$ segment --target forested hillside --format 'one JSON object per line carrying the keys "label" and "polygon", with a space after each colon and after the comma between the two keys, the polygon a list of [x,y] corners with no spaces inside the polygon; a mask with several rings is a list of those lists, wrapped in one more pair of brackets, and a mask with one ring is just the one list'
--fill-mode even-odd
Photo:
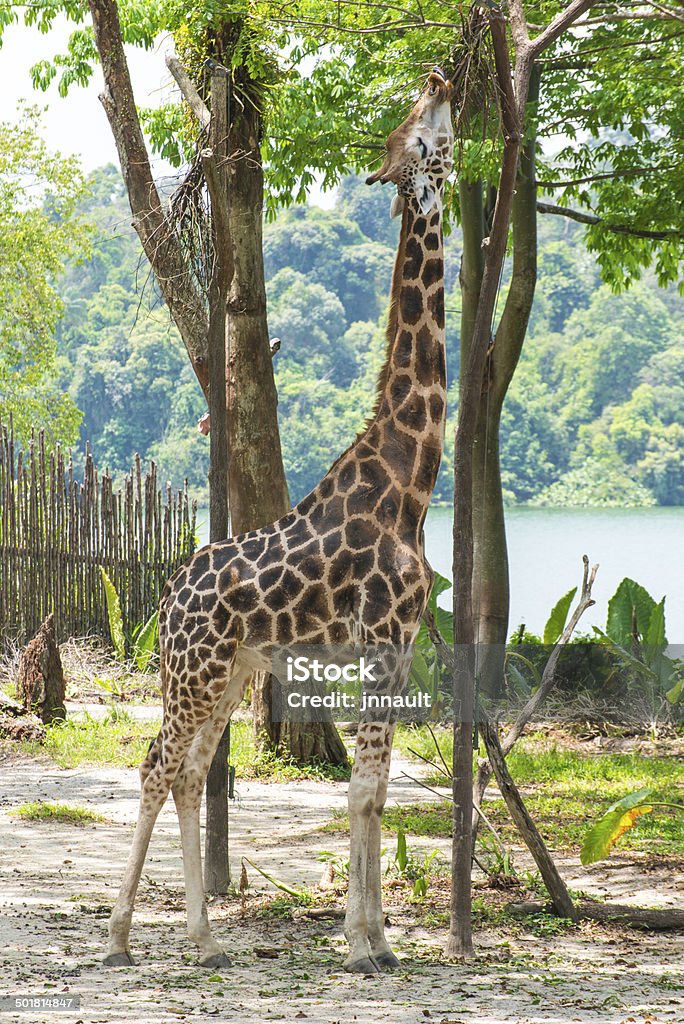
{"label": "forested hillside", "polygon": [[[628,292],[617,296],[601,283],[597,265],[582,243],[582,227],[550,216],[540,218],[539,281],[529,334],[502,418],[502,467],[508,501],[555,505],[684,504],[684,340],[680,326],[684,300],[674,291],[659,290],[650,274]],[[384,350],[384,320],[398,228],[389,218],[389,191],[369,189],[354,179],[346,179],[332,212],[313,207],[293,207],[264,229],[270,334],[282,340],[275,361],[283,451],[292,500],[303,497],[352,439],[372,407],[377,374]],[[98,464],[118,473],[128,468],[133,452],[158,460],[163,476],[179,486],[185,477],[201,501],[205,495],[209,442],[195,428],[205,405],[180,340],[156,294],[129,223],[130,216],[117,171],[110,167],[97,172],[83,211],[97,227],[90,261],[70,268],[58,287],[66,310],[57,332],[59,381],[82,412],[81,442],[90,441]],[[449,503],[452,492],[451,461],[459,345],[459,234],[456,230],[447,241],[447,335],[451,406],[446,455],[434,499]]]}

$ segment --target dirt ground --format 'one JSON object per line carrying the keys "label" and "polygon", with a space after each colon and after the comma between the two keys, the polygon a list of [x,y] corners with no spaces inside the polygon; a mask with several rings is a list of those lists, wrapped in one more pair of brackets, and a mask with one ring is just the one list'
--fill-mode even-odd
{"label": "dirt ground", "polygon": [[[212,902],[209,910],[217,935],[234,962],[230,970],[213,975],[196,967],[195,953],[185,936],[179,836],[171,800],[166,804],[154,835],[133,920],[132,948],[140,966],[114,969],[101,965],[107,918],[120,880],[137,811],[138,779],[134,769],[65,769],[0,752],[0,994],[79,996],[81,1009],[61,1012],[0,1010],[0,1019],[26,1024],[54,1019],[70,1024],[114,1024],[121,1021],[149,1024],[196,1018],[245,1023],[302,1019],[314,1024],[341,1022],[404,1024],[433,1021],[437,1024],[571,1024],[654,1024],[684,1021],[684,936],[643,934],[590,925],[543,938],[524,931],[503,934],[490,929],[476,933],[476,960],[465,964],[448,963],[442,956],[447,932],[419,927],[410,908],[388,904],[389,937],[404,966],[395,974],[370,977],[350,976],[341,971],[344,945],[340,921],[258,915],[259,898],[251,892],[245,909],[237,897]],[[345,854],[347,836],[318,831],[333,809],[345,807],[346,784],[306,782],[269,784],[252,781],[238,783],[239,799],[231,813],[233,867],[239,878],[240,856],[246,855],[267,871],[296,886],[316,884],[324,868],[316,853],[326,849]],[[665,868],[644,874],[637,858],[614,856],[608,864],[585,869],[569,858],[558,861],[570,886],[623,902],[663,906],[682,905],[682,881]],[[64,801],[93,809],[105,816],[108,822],[88,826],[19,820],[8,812],[26,800]],[[401,762],[394,761],[388,802],[417,802],[427,794],[400,775]],[[250,884],[256,890],[269,890],[269,884],[250,869]],[[445,840],[425,839],[424,849],[447,848]]]}

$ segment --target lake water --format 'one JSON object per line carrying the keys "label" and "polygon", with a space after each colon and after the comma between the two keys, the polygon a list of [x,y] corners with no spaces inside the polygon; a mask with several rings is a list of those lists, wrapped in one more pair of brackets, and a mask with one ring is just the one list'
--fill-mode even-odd
{"label": "lake water", "polygon": [[[668,638],[671,644],[684,644],[684,508],[610,509],[554,509],[514,508],[507,511],[507,526],[511,587],[511,630],[524,621],[530,632],[541,632],[551,609],[559,597],[582,581],[582,555],[586,553],[592,563],[599,562],[599,569],[593,591],[597,604],[583,616],[582,625],[585,630],[591,625],[605,626],[608,601],[623,578],[628,576],[642,584],[657,601],[666,594],[666,622]],[[426,525],[426,546],[428,559],[434,568],[451,580],[452,557],[452,511],[447,508],[430,510]],[[198,531],[202,544],[208,539],[208,512],[202,509],[198,514]],[[449,592],[440,601],[446,608],[451,604]]]}
{"label": "lake water", "polygon": [[[684,508],[617,509],[558,509],[514,508],[507,511],[507,533],[509,553],[511,596],[510,630],[524,622],[530,632],[540,633],[556,600],[582,580],[582,555],[587,554],[591,564],[600,563],[592,593],[597,605],[585,612],[580,629],[593,625],[605,627],[608,601],[623,578],[627,576],[637,581],[658,601],[664,596],[668,639],[673,644],[684,644]],[[441,573],[451,579],[452,545],[452,513],[450,509],[432,509],[426,523],[426,549],[429,562]],[[449,607],[450,595],[443,605]]]}

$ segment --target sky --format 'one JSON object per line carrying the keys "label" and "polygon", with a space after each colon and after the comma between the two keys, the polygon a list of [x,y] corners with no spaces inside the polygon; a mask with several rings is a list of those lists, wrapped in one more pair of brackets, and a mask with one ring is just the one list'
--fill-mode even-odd
{"label": "sky", "polygon": [[[97,67],[88,87],[72,86],[66,98],[60,97],[55,82],[46,94],[33,89],[29,69],[39,61],[66,50],[66,41],[74,26],[61,16],[50,33],[43,35],[34,27],[28,28],[23,25],[13,25],[5,29],[0,57],[0,121],[16,121],[19,101],[23,99],[30,104],[48,108],[43,118],[43,136],[50,147],[66,155],[77,154],[86,172],[109,162],[118,163],[116,151],[107,119],[98,97],[103,85],[101,70]],[[160,40],[155,50],[147,52],[130,47],[126,48],[137,102],[142,106],[156,106],[171,95],[171,77],[164,63],[165,53],[173,50],[172,39]]]}

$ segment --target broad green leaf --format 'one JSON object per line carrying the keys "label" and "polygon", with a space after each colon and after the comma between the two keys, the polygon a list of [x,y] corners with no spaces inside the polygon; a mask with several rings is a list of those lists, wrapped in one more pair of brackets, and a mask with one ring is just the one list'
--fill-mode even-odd
{"label": "broad green leaf", "polygon": [[117,657],[121,660],[125,660],[125,641],[123,625],[123,619],[119,597],[115,587],[109,578],[104,568],[100,566],[105,592],[109,624],[111,640]]}
{"label": "broad green leaf", "polygon": [[634,826],[639,817],[651,811],[652,807],[647,801],[652,793],[651,789],[645,788],[630,794],[613,804],[602,817],[590,830],[586,836],[580,852],[581,864],[587,865],[606,858],[619,837]]}
{"label": "broad green leaf", "polygon": [[666,699],[672,704],[676,704],[684,700],[684,676],[678,680],[673,687],[666,692]]}
{"label": "broad green leaf", "polygon": [[158,611],[155,611],[141,627],[135,638],[133,652],[133,657],[137,667],[141,671],[146,671],[149,666],[150,661],[157,648],[158,642]]}
{"label": "broad green leaf", "polygon": [[434,611],[437,606],[437,598],[443,593],[450,589],[452,585],[449,580],[438,572],[433,570],[434,572],[434,581],[432,587],[428,604],[430,608]]}
{"label": "broad green leaf", "polygon": [[621,645],[631,645],[634,639],[634,630],[636,629],[636,639],[640,640],[645,638],[648,632],[651,616],[656,605],[655,601],[641,585],[628,578],[624,578],[609,602],[606,632],[610,639]]}
{"label": "broad green leaf", "polygon": [[665,597],[653,608],[649,621],[648,628],[644,639],[649,648],[664,648],[667,642],[665,635],[665,615],[664,611]]}
{"label": "broad green leaf", "polygon": [[418,689],[423,692],[431,692],[432,688],[430,671],[423,655],[421,651],[416,649],[414,653],[411,668],[411,680]]}
{"label": "broad green leaf", "polygon": [[544,628],[543,641],[544,645],[551,645],[556,644],[562,633],[565,627],[569,610],[577,590],[576,586],[560,598],[552,610],[548,620]]}

